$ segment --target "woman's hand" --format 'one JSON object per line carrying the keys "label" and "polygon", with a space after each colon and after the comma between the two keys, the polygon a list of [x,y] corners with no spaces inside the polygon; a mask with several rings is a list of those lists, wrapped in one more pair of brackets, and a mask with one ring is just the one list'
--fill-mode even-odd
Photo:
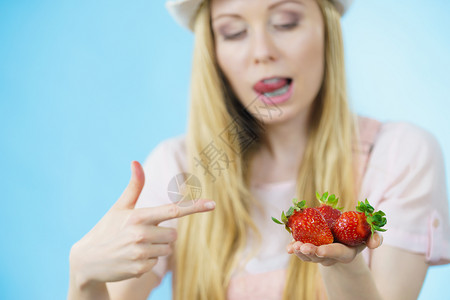
{"label": "woman's hand", "polygon": [[325,266],[331,266],[338,262],[343,263],[351,263],[358,254],[367,247],[371,249],[374,249],[382,245],[382,235],[376,232],[369,239],[366,244],[362,244],[354,247],[350,247],[340,243],[335,243],[319,246],[308,243],[304,243],[293,240],[287,247],[287,252],[290,254],[294,254],[303,261],[319,263]]}
{"label": "woman's hand", "polygon": [[152,269],[155,265],[159,256],[165,256],[171,254],[172,250],[171,245],[176,239],[177,235],[176,229],[158,226],[159,223],[170,219],[182,217],[194,213],[210,211],[214,209],[214,205],[208,208],[205,204],[208,200],[198,200],[192,206],[182,207],[175,204],[170,204],[157,207],[135,209],[135,205],[144,185],[145,178],[143,169],[139,162],[135,161],[132,164],[132,176],[128,185],[121,196],[97,224],[83,238],[73,245],[70,255],[71,272],[75,277],[80,286],[92,283],[119,281],[134,277],[139,277]]}

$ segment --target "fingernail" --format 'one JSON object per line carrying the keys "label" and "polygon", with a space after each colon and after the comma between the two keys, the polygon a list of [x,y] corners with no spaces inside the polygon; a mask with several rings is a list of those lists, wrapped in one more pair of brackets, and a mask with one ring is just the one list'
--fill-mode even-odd
{"label": "fingernail", "polygon": [[383,236],[380,234],[378,234],[379,243],[378,247],[382,245],[383,240]]}
{"label": "fingernail", "polygon": [[215,202],[213,201],[209,201],[211,202],[207,202],[204,204],[205,208],[210,209],[216,208],[215,207]]}
{"label": "fingernail", "polygon": [[294,247],[296,251],[299,251],[300,249],[300,245],[296,244],[294,244]]}

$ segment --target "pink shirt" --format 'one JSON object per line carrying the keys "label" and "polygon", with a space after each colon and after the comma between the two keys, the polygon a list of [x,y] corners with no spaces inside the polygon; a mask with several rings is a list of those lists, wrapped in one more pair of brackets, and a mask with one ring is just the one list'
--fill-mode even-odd
{"label": "pink shirt", "polygon": [[[446,184],[443,157],[439,144],[430,133],[412,124],[403,122],[388,122],[382,124],[372,119],[360,117],[359,122],[361,129],[360,136],[362,143],[357,151],[361,164],[360,173],[362,182],[359,200],[367,198],[376,210],[383,210],[388,218],[383,243],[416,253],[423,253],[429,265],[450,263],[450,232]],[[279,216],[282,210],[286,210],[295,196],[296,179],[283,182],[251,186],[251,191],[266,209],[264,213],[254,210],[252,214],[257,225],[264,234],[263,241],[264,246],[254,258],[233,273],[227,293],[227,298],[231,300],[244,299],[281,299],[285,280],[285,273],[290,255],[286,251],[286,246],[293,238],[278,225],[271,221],[271,216]],[[168,184],[174,176],[187,170],[185,135],[168,139],[158,144],[149,155],[143,165],[147,180],[135,207],[150,207],[171,203],[168,193]],[[162,278],[168,270],[168,257],[160,257],[153,272]],[[177,219],[160,223],[160,226],[176,227]],[[370,250],[366,249],[362,254],[370,265]],[[250,236],[249,245],[253,241]]]}

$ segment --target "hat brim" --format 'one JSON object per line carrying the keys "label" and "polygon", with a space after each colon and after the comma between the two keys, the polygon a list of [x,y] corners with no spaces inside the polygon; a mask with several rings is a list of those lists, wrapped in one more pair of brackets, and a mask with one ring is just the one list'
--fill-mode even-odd
{"label": "hat brim", "polygon": [[[176,0],[172,1],[167,1],[165,5],[169,13],[178,24],[183,27],[193,32],[194,30],[193,25],[193,21],[198,9],[204,0]],[[331,0],[340,14],[344,15],[354,0]]]}

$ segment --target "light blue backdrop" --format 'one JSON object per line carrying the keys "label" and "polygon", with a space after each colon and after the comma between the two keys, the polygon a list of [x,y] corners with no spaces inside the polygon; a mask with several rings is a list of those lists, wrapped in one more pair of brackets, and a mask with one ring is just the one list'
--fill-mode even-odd
{"label": "light blue backdrop", "polygon": [[[156,144],[165,139],[185,132],[192,40],[192,34],[176,25],[165,10],[162,0],[133,1],[101,0],[96,1],[0,0],[0,171],[1,193],[0,225],[2,236],[0,251],[0,299],[65,299],[68,285],[68,256],[71,245],[91,229],[120,195],[129,181],[131,160],[143,161]],[[358,0],[343,19],[350,98],[356,111],[383,120],[409,120],[433,132],[441,144],[446,158],[446,171],[450,174],[450,122],[449,118],[450,70],[450,2],[445,0],[424,1],[412,0]],[[450,266],[430,268],[420,299],[440,299],[449,293]],[[170,277],[166,277],[162,285],[152,294],[151,299],[170,299]]]}

